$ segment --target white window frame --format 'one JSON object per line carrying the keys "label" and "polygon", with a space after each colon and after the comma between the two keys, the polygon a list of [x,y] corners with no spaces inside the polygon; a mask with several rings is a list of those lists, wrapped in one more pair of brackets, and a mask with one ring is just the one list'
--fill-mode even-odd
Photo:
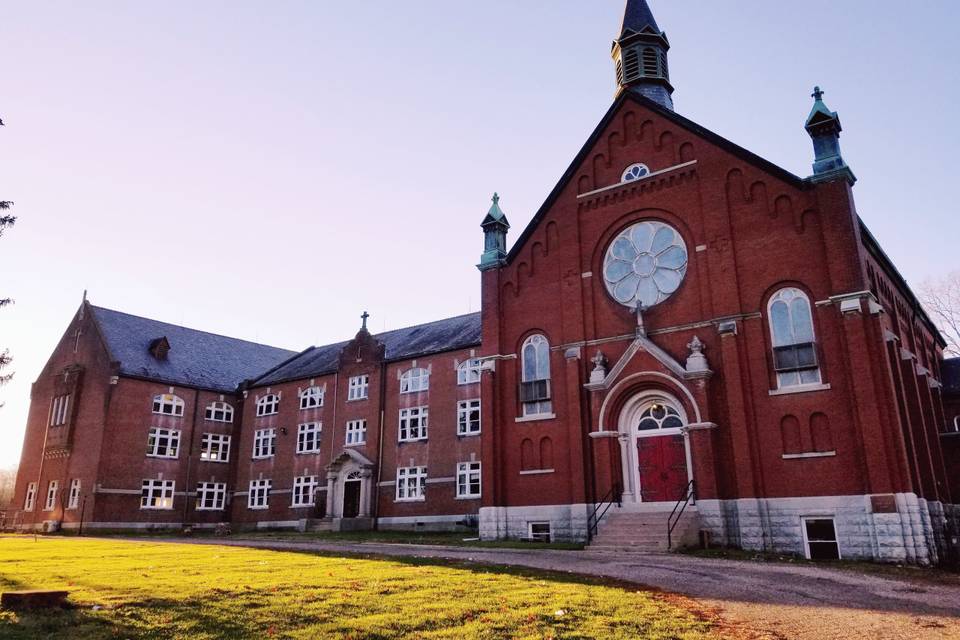
{"label": "white window frame", "polygon": [[[197,482],[195,511],[224,511],[226,507],[227,484],[220,482]],[[212,502],[212,506],[207,506],[208,499]]]}
{"label": "white window frame", "polygon": [[478,358],[471,358],[457,365],[457,384],[461,386],[464,385],[476,384],[480,382],[482,367],[482,360]]}
{"label": "white window frame", "polygon": [[314,454],[320,452],[322,428],[322,423],[318,422],[313,422],[309,423],[298,424],[297,445],[296,454]]}
{"label": "white window frame", "polygon": [[[399,442],[411,442],[427,440],[428,436],[429,410],[428,406],[419,406],[399,409],[399,431],[398,436]],[[411,426],[412,421],[416,421],[416,426]]]}
{"label": "white window frame", "polygon": [[[810,549],[810,542],[832,542],[836,544],[837,550],[837,559],[841,560],[843,557],[837,526],[836,518],[832,515],[812,515],[808,516],[800,516],[804,555],[806,559],[812,560],[812,555]],[[821,540],[809,540],[807,532],[807,521],[811,520],[828,520],[832,521],[833,525],[835,539],[833,541]]]}
{"label": "white window frame", "polygon": [[[457,436],[475,436],[481,433],[482,416],[481,413],[481,399],[459,400],[457,406]],[[474,411],[476,415],[475,420],[471,418]],[[475,423],[475,428],[472,427]]]}
{"label": "white window frame", "polygon": [[[170,429],[159,427],[151,427],[148,434],[147,453],[147,457],[171,459],[176,459],[179,455],[181,431],[176,429]],[[166,446],[161,445],[162,442],[166,442]],[[165,450],[165,454],[160,452]]]}
{"label": "white window frame", "polygon": [[48,512],[54,510],[56,506],[57,496],[59,489],[59,480],[52,480],[48,482],[48,488],[44,505],[43,510]]}
{"label": "white window frame", "polygon": [[272,482],[268,479],[260,479],[256,480],[251,480],[249,484],[248,497],[248,510],[265,510],[269,508],[269,494],[272,487]]}
{"label": "white window frame", "polygon": [[224,434],[204,433],[202,437],[200,455],[200,461],[218,463],[229,463],[230,459],[230,452],[232,436]]}
{"label": "white window frame", "polygon": [[[520,351],[521,383],[546,381],[550,390],[552,375],[550,343],[546,336],[538,333],[529,336],[524,340]],[[532,402],[521,402],[522,413],[523,417],[542,416],[553,416],[553,406],[552,389],[549,399]],[[532,347],[535,360],[535,373],[531,375],[527,370],[528,347]]]}
{"label": "white window frame", "polygon": [[143,479],[141,487],[141,510],[172,510],[174,507],[175,489],[175,481],[171,480],[153,479]]}
{"label": "white window frame", "polygon": [[252,457],[255,459],[266,459],[275,456],[276,451],[277,431],[275,427],[255,430],[254,435],[253,450]]}
{"label": "white window frame", "polygon": [[[482,475],[481,462],[476,461],[458,463],[457,468],[457,482],[456,497],[459,499],[476,499],[481,497],[482,491]],[[476,485],[476,492],[472,490],[474,485]]]}
{"label": "white window frame", "polygon": [[30,482],[27,486],[24,502],[24,511],[28,512],[32,512],[35,508],[37,489],[37,482]]}
{"label": "white window frame", "polygon": [[71,480],[68,497],[67,510],[74,510],[79,508],[81,492],[81,479],[75,478]]}
{"label": "white window frame", "polygon": [[279,412],[280,399],[280,395],[271,393],[259,398],[256,403],[256,416],[259,417],[274,415]]}
{"label": "white window frame", "polygon": [[319,485],[318,480],[318,476],[305,476],[295,477],[293,486],[291,507],[296,508],[314,507],[316,503],[316,492]]}
{"label": "white window frame", "polygon": [[345,446],[356,446],[366,444],[366,439],[367,421],[364,419],[353,420],[347,421],[345,432]]}
{"label": "white window frame", "polygon": [[[545,542],[550,542],[552,539],[552,523],[549,521],[531,521],[527,523],[527,531],[529,540]],[[536,534],[533,532],[534,527],[543,527],[546,526],[546,533],[541,532]]]}
{"label": "white window frame", "polygon": [[[798,369],[784,372],[774,372],[778,389],[801,389],[805,387],[817,387],[823,384],[823,378],[814,319],[814,306],[808,295],[803,290],[796,287],[783,287],[775,292],[770,298],[767,305],[767,321],[772,350],[774,351],[774,363],[776,363],[775,351],[779,347],[786,347],[807,344],[803,342],[798,342],[790,344],[778,344],[778,339],[775,331],[773,317],[773,306],[780,301],[787,306],[788,316],[792,323],[793,313],[790,302],[782,300],[783,295],[789,293],[793,296],[802,298],[806,302],[810,323],[811,341],[818,367],[805,370],[815,372],[817,380],[807,381],[802,381],[802,371]],[[797,374],[797,382],[790,382],[785,380],[789,374]]]}
{"label": "white window frame", "polygon": [[154,395],[152,413],[159,415],[163,415],[177,417],[183,417],[185,404],[182,398],[172,393]]}
{"label": "white window frame", "polygon": [[303,389],[299,394],[299,404],[300,410],[306,410],[316,408],[320,408],[324,406],[324,388],[319,386],[314,385]]}
{"label": "white window frame", "polygon": [[[230,404],[223,401],[215,401],[206,407],[205,412],[205,420],[209,421],[227,423],[232,423],[234,416],[234,408]],[[222,417],[217,417],[218,412]]]}
{"label": "white window frame", "polygon": [[369,375],[364,375],[354,376],[349,378],[348,385],[348,401],[364,400],[368,398],[369,392]]}
{"label": "white window frame", "polygon": [[415,367],[404,372],[400,377],[400,393],[403,394],[424,392],[429,390],[430,376],[429,368]]}
{"label": "white window frame", "polygon": [[396,492],[396,496],[395,500],[398,502],[412,502],[425,501],[425,492],[427,476],[427,469],[424,465],[417,467],[402,467],[397,469]]}
{"label": "white window frame", "polygon": [[68,411],[70,403],[70,394],[63,394],[53,398],[51,402],[51,409],[48,423],[50,427],[64,426],[67,422]]}

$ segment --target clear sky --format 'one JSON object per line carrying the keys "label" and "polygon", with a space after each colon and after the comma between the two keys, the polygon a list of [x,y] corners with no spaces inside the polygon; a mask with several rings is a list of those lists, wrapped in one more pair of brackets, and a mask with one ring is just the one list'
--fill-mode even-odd
{"label": "clear sky", "polygon": [[[25,2],[4,4],[0,64],[0,197],[15,201],[18,225],[0,239],[0,294],[16,297],[16,306],[0,311],[0,344],[14,351],[16,378],[0,391],[0,467],[18,461],[31,386],[86,290],[97,305],[297,350],[353,336],[366,308],[376,331],[478,310],[482,218],[496,189],[517,237],[605,111],[616,89],[609,51],[622,13],[623,0],[280,2],[94,2]],[[843,119],[843,155],[860,180],[855,189],[859,212],[911,284],[959,267],[955,162],[960,135],[957,117],[960,3],[950,0],[724,0],[650,0],[659,25],[668,32],[677,111],[800,176],[809,176],[813,150],[803,127],[814,83],[826,88],[826,101]]]}

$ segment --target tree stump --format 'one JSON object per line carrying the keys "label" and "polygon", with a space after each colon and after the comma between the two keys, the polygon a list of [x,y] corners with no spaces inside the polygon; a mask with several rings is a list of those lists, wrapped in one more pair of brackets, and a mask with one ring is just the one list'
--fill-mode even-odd
{"label": "tree stump", "polygon": [[6,609],[27,609],[60,608],[68,606],[67,599],[68,591],[54,590],[30,590],[26,591],[18,591],[4,592],[0,597],[0,606]]}

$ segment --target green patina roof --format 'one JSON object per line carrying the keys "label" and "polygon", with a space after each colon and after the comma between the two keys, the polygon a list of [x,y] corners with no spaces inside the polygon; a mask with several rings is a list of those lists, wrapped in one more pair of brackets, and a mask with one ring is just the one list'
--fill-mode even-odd
{"label": "green patina roof", "polygon": [[492,201],[492,205],[480,226],[484,226],[496,222],[501,223],[507,227],[510,226],[504,213],[499,206],[499,202],[500,198],[497,192],[493,194]]}

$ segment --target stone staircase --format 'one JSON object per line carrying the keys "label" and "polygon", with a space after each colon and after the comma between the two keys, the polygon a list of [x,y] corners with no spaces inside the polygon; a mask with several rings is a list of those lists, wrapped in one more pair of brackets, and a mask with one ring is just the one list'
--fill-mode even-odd
{"label": "stone staircase", "polygon": [[[597,534],[587,548],[592,551],[648,553],[668,553],[667,523],[670,511],[625,512],[614,508],[609,511],[600,523]],[[700,519],[695,506],[688,506],[679,520],[672,533],[672,549],[697,546],[699,542]]]}

